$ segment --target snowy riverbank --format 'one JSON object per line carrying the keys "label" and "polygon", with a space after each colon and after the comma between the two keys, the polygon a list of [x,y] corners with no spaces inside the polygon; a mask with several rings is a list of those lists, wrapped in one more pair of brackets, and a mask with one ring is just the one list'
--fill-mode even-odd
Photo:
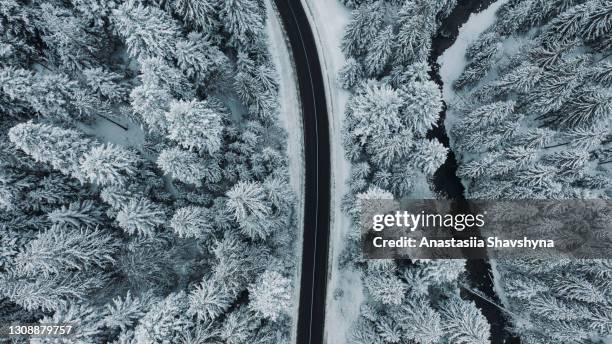
{"label": "snowy riverbank", "polygon": [[[457,93],[453,86],[455,80],[457,80],[464,70],[468,62],[465,55],[468,47],[480,37],[480,35],[495,23],[497,10],[509,0],[498,0],[480,12],[472,14],[466,23],[460,27],[458,36],[455,41],[437,60],[440,67],[439,73],[443,84],[443,99],[447,105],[446,116],[444,120],[444,125],[448,134],[457,122],[457,113],[453,109],[455,103],[461,99],[461,95]],[[456,143],[452,135],[448,135],[449,141],[450,149],[454,151],[457,161],[461,162],[464,157],[462,153],[455,150]],[[468,182],[461,177],[462,184],[466,187]]]}
{"label": "snowy riverbank", "polygon": [[495,22],[497,10],[509,0],[498,0],[482,11],[471,15],[467,22],[459,29],[459,34],[456,39],[454,44],[450,47],[437,59],[440,66],[440,75],[444,85],[443,90],[443,98],[448,103],[452,103],[457,96],[452,86],[454,82],[461,74],[464,70],[468,62],[466,58],[465,53],[469,45],[478,39],[481,34]]}
{"label": "snowy riverbank", "polygon": [[[465,24],[459,29],[459,33],[453,45],[448,48],[437,60],[440,67],[439,73],[443,84],[443,98],[447,105],[445,123],[445,127],[447,131],[451,129],[457,120],[457,114],[453,109],[453,103],[459,100],[461,95],[456,93],[453,87],[453,83],[457,80],[464,70],[468,62],[465,55],[468,47],[479,38],[481,34],[494,24],[496,20],[496,13],[500,7],[509,0],[498,0],[479,13],[473,13]],[[502,305],[507,305],[507,299],[500,284],[500,275],[496,261],[490,261],[492,291],[499,299]],[[462,154],[454,149],[455,145],[452,135],[448,135],[451,149],[460,162],[462,158]],[[462,184],[466,187],[468,181],[461,178]]]}

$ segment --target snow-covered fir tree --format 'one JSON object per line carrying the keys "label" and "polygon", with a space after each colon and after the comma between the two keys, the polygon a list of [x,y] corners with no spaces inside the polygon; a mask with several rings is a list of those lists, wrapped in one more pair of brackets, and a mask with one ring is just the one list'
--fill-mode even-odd
{"label": "snow-covered fir tree", "polygon": [[[282,342],[288,337],[290,317],[280,317],[273,327],[249,306],[249,298],[240,298],[267,268],[292,277],[293,264],[279,264],[278,257],[292,260],[291,238],[295,235],[292,219],[294,198],[288,185],[284,137],[277,121],[278,84],[263,34],[266,12],[261,1],[129,1],[117,3],[97,0],[40,3],[0,0],[0,110],[4,115],[0,135],[0,318],[22,323],[73,323],[81,329],[70,339],[77,343],[163,343],[188,342],[267,343],[272,337]],[[253,183],[256,179],[264,193],[269,219],[251,213],[240,225],[229,211],[227,194],[239,182]],[[224,300],[212,323],[206,321],[207,291]],[[285,230],[268,242],[267,232]],[[210,287],[196,286],[211,277]],[[46,338],[32,338],[32,343],[48,342]],[[293,308],[292,297],[284,306]],[[230,108],[241,110],[229,116]]]}
{"label": "snow-covered fir tree", "polygon": [[[518,0],[504,3],[496,15],[496,22],[467,50],[468,65],[458,94],[463,99],[450,107],[456,115],[451,131],[459,158],[459,171],[470,198],[511,199],[587,199],[608,198],[611,192],[605,151],[610,138],[610,85],[608,81],[611,48],[609,39],[612,10],[608,3],[596,0],[578,1],[553,0],[547,1]],[[523,259],[499,261],[500,289],[507,296],[506,307],[521,342],[530,343],[581,342],[596,337],[610,337],[612,328],[601,325],[605,320],[597,309],[609,309],[609,298],[605,296],[608,260],[565,261],[557,260],[537,261]],[[517,42],[511,49],[509,42]]]}

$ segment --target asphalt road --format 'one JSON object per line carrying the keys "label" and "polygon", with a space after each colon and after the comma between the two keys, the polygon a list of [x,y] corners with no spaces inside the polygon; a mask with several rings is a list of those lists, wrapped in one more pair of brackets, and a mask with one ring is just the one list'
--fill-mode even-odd
{"label": "asphalt road", "polygon": [[322,344],[324,337],[325,309],[327,274],[328,268],[330,208],[330,147],[328,118],[322,74],[314,37],[304,10],[299,0],[274,0],[290,43],[296,68],[303,118],[305,160],[305,196],[303,248],[299,308],[297,324],[297,344]]}

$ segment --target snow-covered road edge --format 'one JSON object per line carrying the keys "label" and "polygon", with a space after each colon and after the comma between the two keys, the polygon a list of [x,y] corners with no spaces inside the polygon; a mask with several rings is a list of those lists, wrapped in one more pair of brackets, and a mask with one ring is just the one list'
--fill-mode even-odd
{"label": "snow-covered road edge", "polygon": [[331,155],[331,191],[330,246],[326,308],[325,333],[324,342],[332,344],[341,344],[346,343],[346,335],[351,324],[359,316],[359,310],[363,297],[361,277],[357,271],[340,270],[338,264],[339,256],[344,250],[347,232],[351,230],[351,222],[341,209],[342,197],[348,192],[346,183],[350,176],[350,163],[345,157],[341,133],[345,107],[350,95],[348,91],[342,89],[338,83],[336,77],[346,60],[341,50],[340,44],[344,29],[350,18],[350,12],[336,0],[301,0],[314,35],[323,74],[328,112],[329,116]]}
{"label": "snow-covered road edge", "polygon": [[296,270],[293,279],[293,295],[292,330],[291,328],[292,343],[296,343],[297,323],[299,306],[301,267],[303,240],[303,218],[305,186],[305,178],[304,174],[305,164],[304,160],[302,108],[300,102],[295,66],[287,36],[280,21],[280,16],[271,0],[266,0],[266,7],[267,14],[266,31],[268,38],[268,48],[272,59],[277,69],[279,86],[279,117],[281,126],[287,134],[286,149],[289,165],[290,184],[296,196],[296,236],[294,246]]}

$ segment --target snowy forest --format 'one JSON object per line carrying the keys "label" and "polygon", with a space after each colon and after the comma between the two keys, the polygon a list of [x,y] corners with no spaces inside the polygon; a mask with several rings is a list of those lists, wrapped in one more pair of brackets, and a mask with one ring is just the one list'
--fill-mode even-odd
{"label": "snowy forest", "polygon": [[407,1],[402,4],[382,1],[364,3],[346,2],[347,6],[355,7],[342,40],[342,49],[348,60],[338,76],[340,84],[351,91],[343,130],[346,153],[352,165],[349,192],[344,199],[344,205],[353,222],[353,230],[349,238],[352,244],[346,248],[340,264],[360,270],[367,300],[361,305],[360,316],[349,331],[348,342],[352,344],[395,343],[489,343],[490,325],[473,302],[461,298],[459,294],[460,276],[464,270],[465,260],[415,260],[411,261],[365,260],[361,258],[359,224],[362,200],[421,198],[413,192],[416,184],[427,184],[434,173],[446,160],[448,148],[427,133],[437,124],[443,106],[441,90],[431,78],[428,61],[432,40],[441,19],[450,14],[456,1]]}
{"label": "snowy forest", "polygon": [[[467,188],[467,197],[475,199],[598,199],[612,196],[610,165],[612,161],[612,131],[612,2],[597,0],[511,0],[498,9],[496,22],[468,47],[466,56],[469,62],[453,86],[458,98],[452,104],[447,122],[451,128],[451,139],[460,164],[459,174]],[[504,306],[523,343],[589,343],[612,337],[612,262],[608,260],[520,261],[497,261]],[[611,241],[611,237],[601,237],[605,241]]]}
{"label": "snowy forest", "polygon": [[[525,344],[582,343],[601,343],[612,338],[612,263],[607,260],[502,260],[490,262],[495,282],[496,301],[469,287],[464,260],[364,260],[361,256],[359,221],[363,200],[426,198],[418,189],[418,185],[428,185],[433,191],[432,176],[445,161],[451,149],[457,157],[459,168],[457,174],[466,190],[466,199],[579,199],[609,198],[612,194],[610,171],[612,160],[610,121],[612,117],[612,2],[603,0],[520,0],[500,1],[501,7],[494,14],[495,24],[485,30],[465,51],[467,63],[450,88],[453,97],[441,93],[441,87],[432,81],[432,39],[438,33],[441,23],[457,5],[456,1],[340,1],[352,11],[341,43],[346,62],[338,76],[339,83],[350,92],[343,131],[344,148],[352,169],[343,205],[352,222],[350,243],[343,252],[339,264],[345,269],[356,269],[363,284],[364,296],[359,315],[349,330],[348,342],[354,344],[387,343],[501,343],[503,339],[492,334],[491,324],[469,294],[473,293],[501,313],[506,322],[505,332]],[[450,146],[445,146],[431,134],[445,109]],[[434,197],[448,197],[434,192]]]}
{"label": "snowy forest", "polygon": [[[295,338],[302,238],[301,195],[294,192],[291,167],[305,162],[288,153],[290,134],[282,125],[282,104],[301,101],[281,96],[282,80],[295,80],[296,69],[283,72],[267,28],[272,0],[0,0],[0,324],[73,324],[76,331],[71,337],[0,337],[0,343],[153,344],[290,344]],[[347,234],[332,210],[330,238],[330,266],[325,266],[328,298],[320,301],[330,322],[330,300],[357,310],[345,315],[348,327],[325,327],[328,344],[338,344],[329,333],[345,332],[346,344],[468,344],[505,343],[562,344],[612,344],[612,259],[483,260],[484,269],[475,271],[473,262],[463,259],[366,260],[362,257],[360,223],[365,201],[454,198],[438,186],[440,173],[452,170],[465,199],[483,200],[572,199],[609,199],[612,192],[612,0],[306,0],[299,2],[309,11],[324,2],[336,20],[316,29],[317,17],[309,18],[317,38],[343,25],[337,43],[318,46],[322,73],[335,90],[327,90],[330,124],[332,168],[348,164],[344,186],[331,181],[332,204],[349,222]],[[452,39],[458,44],[469,41],[459,56],[450,56],[458,75],[450,81],[436,40]],[[338,270],[356,275],[357,283],[343,275],[345,285],[330,283]],[[447,31],[463,10],[468,12],[458,33]],[[341,64],[329,70],[327,53],[336,48]],[[488,292],[474,281],[474,273],[484,276],[493,284]],[[489,14],[490,24],[475,19],[480,12]],[[612,236],[601,236],[601,242],[612,243]],[[470,38],[467,27],[480,30]],[[341,104],[339,115],[330,104]]]}
{"label": "snowy forest", "polygon": [[[292,322],[295,261],[294,195],[288,185],[285,133],[278,124],[278,88],[276,68],[270,60],[264,28],[266,20],[265,3],[258,0],[201,1],[197,0],[30,0],[0,0],[0,300],[0,323],[72,323],[77,330],[70,339],[32,338],[31,343],[288,343]],[[28,342],[24,337],[0,340],[9,343]]]}

